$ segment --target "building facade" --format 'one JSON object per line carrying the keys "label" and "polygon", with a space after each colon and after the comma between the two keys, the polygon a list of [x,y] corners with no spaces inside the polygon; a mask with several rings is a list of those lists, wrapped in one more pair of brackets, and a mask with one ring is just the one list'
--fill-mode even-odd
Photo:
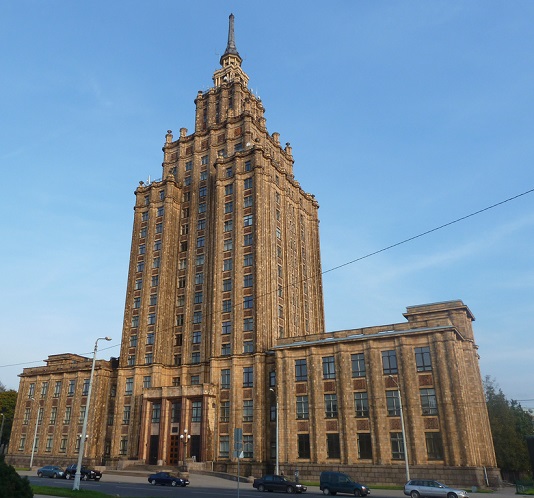
{"label": "building facade", "polygon": [[[235,43],[233,21],[231,15],[227,47],[213,76],[213,87],[196,95],[195,131],[182,128],[177,139],[169,130],[165,138],[161,179],[137,187],[120,357],[118,362],[100,362],[97,378],[102,393],[91,412],[89,432],[99,433],[99,439],[89,443],[86,457],[94,463],[117,467],[133,461],[162,466],[178,466],[185,461],[209,462],[218,470],[236,472],[236,450],[242,454],[242,468],[247,475],[259,475],[278,461],[286,474],[299,467],[302,476],[316,477],[323,468],[358,468],[358,476],[370,482],[402,482],[405,456],[404,434],[409,464],[418,468],[418,475],[436,476],[436,467],[454,482],[484,484],[484,470],[496,479],[495,460],[471,323],[474,317],[461,301],[410,307],[405,315],[407,323],[325,334],[319,239],[318,203],[294,178],[291,144],[281,145],[279,133],[268,133],[262,101],[250,91]],[[50,357],[46,368],[25,369],[21,377],[21,393],[44,382],[53,367]],[[47,430],[58,437],[48,455],[56,457],[62,447],[61,437],[65,433],[72,456],[76,451],[76,429],[64,427]],[[62,382],[85,378],[79,358]],[[27,455],[27,443],[9,449],[11,460]],[[399,402],[405,405],[405,432],[401,430]],[[24,422],[27,402],[22,395],[18,412]],[[39,439],[37,457],[47,457]],[[278,446],[276,442],[276,418],[279,422]],[[83,407],[83,390],[77,403]]]}

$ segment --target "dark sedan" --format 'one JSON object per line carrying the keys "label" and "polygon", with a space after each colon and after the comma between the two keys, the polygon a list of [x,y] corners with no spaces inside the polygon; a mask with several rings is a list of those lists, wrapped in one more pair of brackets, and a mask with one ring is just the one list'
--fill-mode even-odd
{"label": "dark sedan", "polygon": [[293,481],[288,480],[285,476],[277,475],[266,475],[261,478],[253,480],[253,487],[261,491],[279,491],[289,493],[301,493],[306,491],[307,487]]}
{"label": "dark sedan", "polygon": [[159,473],[151,474],[148,478],[148,482],[153,485],[164,485],[179,486],[184,487],[190,484],[189,480],[181,477],[174,476],[167,472],[157,472]]}
{"label": "dark sedan", "polygon": [[38,477],[63,478],[65,477],[65,473],[63,469],[57,466],[48,465],[50,466],[45,466],[38,469],[37,472]]}

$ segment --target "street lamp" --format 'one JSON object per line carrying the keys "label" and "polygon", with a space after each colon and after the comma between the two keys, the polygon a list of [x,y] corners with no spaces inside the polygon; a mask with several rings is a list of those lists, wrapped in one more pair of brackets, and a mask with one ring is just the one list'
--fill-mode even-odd
{"label": "street lamp", "polygon": [[410,475],[408,457],[408,450],[406,438],[406,435],[404,419],[402,403],[400,388],[399,384],[393,376],[389,374],[389,378],[394,382],[397,387],[398,396],[399,402],[399,407],[401,423],[403,443],[404,447],[404,456],[406,472],[406,477],[407,483],[410,479]]}
{"label": "street lamp", "polygon": [[102,340],[111,341],[111,337],[105,336],[107,337],[98,338],[95,342],[91,371],[88,389],[87,399],[83,422],[78,458],[74,482],[73,485],[73,490],[79,490],[80,486],[82,461],[84,453],[86,436],[87,434],[87,426],[90,403],[92,389],[92,385],[96,360],[96,355],[98,347],[98,341]]}
{"label": "street lamp", "polygon": [[186,427],[183,432],[184,433],[180,435],[180,440],[182,441],[184,449],[183,450],[183,466],[186,467],[187,447],[188,443],[191,438],[191,436],[192,435],[188,434],[188,431]]}
{"label": "street lamp", "polygon": [[276,410],[275,414],[276,418],[276,441],[275,445],[276,455],[276,467],[275,474],[279,476],[279,410],[278,395],[276,390],[272,388],[268,389],[271,391],[275,394],[276,404]]}
{"label": "street lamp", "polygon": [[[29,470],[32,470],[34,455],[37,436],[37,432],[39,421],[39,413],[37,413],[35,425],[34,437],[33,438],[32,448],[30,462],[29,466]],[[32,403],[33,401],[33,406],[35,406],[35,401],[36,401],[34,397],[31,397]]]}

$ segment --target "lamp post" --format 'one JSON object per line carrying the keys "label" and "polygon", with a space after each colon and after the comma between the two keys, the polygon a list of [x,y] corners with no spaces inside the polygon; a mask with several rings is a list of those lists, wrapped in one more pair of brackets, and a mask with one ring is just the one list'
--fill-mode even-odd
{"label": "lamp post", "polygon": [[95,343],[93,354],[92,366],[90,376],[86,405],[83,422],[78,458],[75,477],[73,485],[73,490],[80,490],[81,470],[82,460],[84,455],[85,443],[87,432],[87,426],[91,395],[92,389],[92,385],[96,360],[96,355],[98,347],[98,341],[102,340],[111,341],[111,337],[105,336],[107,337],[98,338]]}
{"label": "lamp post", "polygon": [[276,453],[276,467],[275,474],[279,476],[279,410],[278,395],[276,390],[272,388],[268,389],[273,392],[275,394],[276,404],[276,410],[275,414],[276,418],[276,433],[275,431],[276,437],[275,449]]}
{"label": "lamp post", "polygon": [[407,483],[410,479],[410,475],[408,457],[408,450],[406,438],[406,435],[401,395],[400,388],[398,383],[393,376],[389,375],[389,378],[394,382],[397,387],[398,396],[399,402],[399,407],[401,423],[402,434],[404,449],[404,456],[406,472],[406,477]]}
{"label": "lamp post", "polygon": [[183,465],[185,468],[185,470],[187,470],[186,465],[187,449],[187,445],[190,439],[191,439],[191,435],[187,433],[189,432],[188,431],[186,427],[183,432],[184,433],[180,435],[180,440],[182,441],[183,445]]}
{"label": "lamp post", "polygon": [[[35,449],[39,419],[39,412],[37,412],[35,426],[34,435],[33,439],[31,455],[29,467],[29,470],[32,470],[33,463],[34,457]],[[35,401],[36,401],[34,397],[31,397],[32,403],[33,401],[33,406],[35,406]]]}

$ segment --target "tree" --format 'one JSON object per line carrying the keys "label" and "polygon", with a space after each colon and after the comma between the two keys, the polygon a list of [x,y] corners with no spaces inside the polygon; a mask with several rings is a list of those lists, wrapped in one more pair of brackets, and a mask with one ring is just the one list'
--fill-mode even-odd
{"label": "tree", "polygon": [[[15,411],[17,396],[17,392],[13,390],[4,390],[5,391],[0,391],[0,412],[4,417],[4,423],[1,441],[0,440],[0,444],[8,444],[9,442]],[[1,421],[2,417],[0,417],[0,425]]]}
{"label": "tree", "polygon": [[5,498],[32,498],[34,495],[31,487],[28,478],[19,476],[16,471],[12,466],[5,463],[4,456],[0,456],[0,497]]}
{"label": "tree", "polygon": [[524,410],[516,400],[508,401],[501,389],[497,385],[495,380],[486,375],[484,383],[487,407],[495,450],[497,463],[502,472],[516,477],[529,472],[530,464],[526,440],[526,436],[534,435],[534,424],[528,412]]}

